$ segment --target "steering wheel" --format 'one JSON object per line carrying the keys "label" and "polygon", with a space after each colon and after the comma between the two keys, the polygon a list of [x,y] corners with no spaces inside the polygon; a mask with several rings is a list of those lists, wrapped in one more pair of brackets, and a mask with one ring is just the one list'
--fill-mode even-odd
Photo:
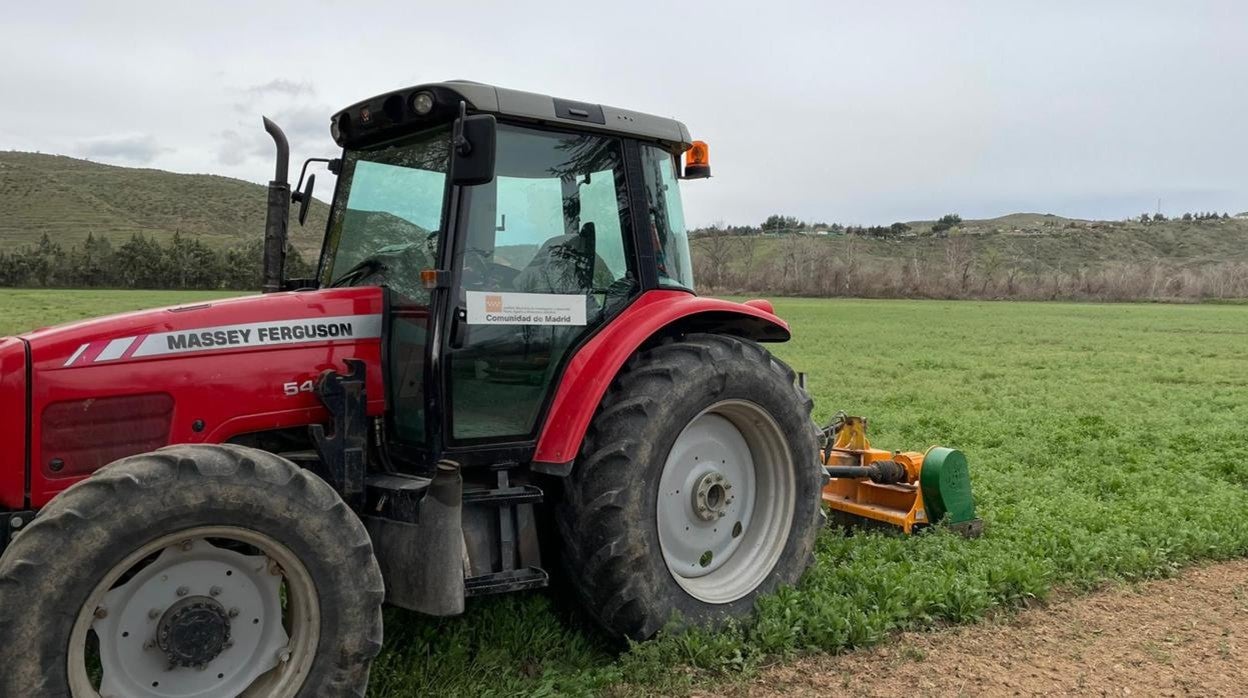
{"label": "steering wheel", "polygon": [[384,248],[353,266],[331,283],[331,287],[370,285],[379,285],[384,284],[411,298],[419,298],[428,296],[420,278],[420,271],[431,266],[430,259],[420,243],[403,244]]}

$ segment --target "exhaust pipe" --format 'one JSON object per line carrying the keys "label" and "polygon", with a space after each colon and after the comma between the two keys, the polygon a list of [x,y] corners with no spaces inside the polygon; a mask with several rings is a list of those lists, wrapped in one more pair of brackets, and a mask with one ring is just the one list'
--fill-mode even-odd
{"label": "exhaust pipe", "polygon": [[283,285],[291,192],[288,180],[289,152],[288,140],[280,127],[266,117],[262,117],[265,130],[273,138],[276,148],[276,162],[274,179],[268,183],[268,189],[263,258],[262,293],[280,292]]}

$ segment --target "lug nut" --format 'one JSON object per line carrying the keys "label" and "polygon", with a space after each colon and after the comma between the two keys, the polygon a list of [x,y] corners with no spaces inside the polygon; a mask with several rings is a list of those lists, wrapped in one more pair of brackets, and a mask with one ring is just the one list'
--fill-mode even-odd
{"label": "lug nut", "polygon": [[10,526],[14,529],[18,529],[22,527],[24,523],[20,516],[15,516],[10,519]]}
{"label": "lug nut", "polygon": [[161,609],[153,608],[149,610],[148,615],[149,619],[154,619],[158,618],[161,614]]}
{"label": "lug nut", "polygon": [[186,596],[189,592],[189,588],[185,586],[181,586],[177,588],[176,593],[179,596]]}
{"label": "lug nut", "polygon": [[238,608],[234,607],[229,609],[228,614],[229,618],[233,618],[238,616],[240,612]]}
{"label": "lug nut", "polygon": [[217,586],[213,586],[210,590],[210,595],[214,597],[219,596],[222,592],[221,587]]}

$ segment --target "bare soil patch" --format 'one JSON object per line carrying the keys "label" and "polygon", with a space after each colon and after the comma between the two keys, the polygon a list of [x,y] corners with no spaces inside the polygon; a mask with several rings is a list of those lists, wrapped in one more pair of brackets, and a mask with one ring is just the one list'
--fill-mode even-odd
{"label": "bare soil patch", "polygon": [[1110,588],[1085,596],[1074,596],[1003,618],[950,630],[901,634],[883,646],[838,656],[809,657],[764,670],[756,680],[738,690],[742,696],[829,696],[1094,695],[1181,696],[1240,695],[1248,690],[1248,561],[1242,560],[1194,568],[1173,579]]}

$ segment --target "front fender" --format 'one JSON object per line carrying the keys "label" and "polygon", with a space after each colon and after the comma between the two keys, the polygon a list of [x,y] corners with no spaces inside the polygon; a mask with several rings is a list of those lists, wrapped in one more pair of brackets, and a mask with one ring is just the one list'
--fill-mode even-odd
{"label": "front fender", "polygon": [[696,296],[682,291],[653,290],[645,293],[578,350],[570,360],[557,390],[538,440],[532,466],[534,471],[564,476],[570,472],[589,424],[604,394],[625,362],[647,341],[663,332],[678,329],[683,332],[704,332],[728,334],[765,342],[783,342],[790,338],[789,326],[770,310],[770,304],[763,302],[740,303]]}

